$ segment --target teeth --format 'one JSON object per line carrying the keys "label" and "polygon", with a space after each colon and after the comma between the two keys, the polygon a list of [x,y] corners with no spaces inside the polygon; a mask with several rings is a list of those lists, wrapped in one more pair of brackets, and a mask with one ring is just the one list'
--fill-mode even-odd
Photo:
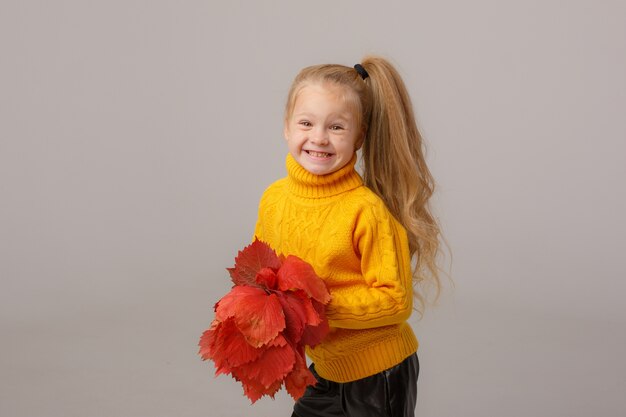
{"label": "teeth", "polygon": [[331,155],[328,153],[312,151],[308,151],[309,154],[316,157],[328,157]]}

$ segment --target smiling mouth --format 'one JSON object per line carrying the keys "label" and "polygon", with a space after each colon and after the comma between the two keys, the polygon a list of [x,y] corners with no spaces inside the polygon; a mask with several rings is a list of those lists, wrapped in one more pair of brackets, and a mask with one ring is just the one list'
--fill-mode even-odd
{"label": "smiling mouth", "polygon": [[314,157],[326,158],[331,156],[332,154],[330,153],[313,151],[311,150],[306,150],[306,152],[310,155]]}

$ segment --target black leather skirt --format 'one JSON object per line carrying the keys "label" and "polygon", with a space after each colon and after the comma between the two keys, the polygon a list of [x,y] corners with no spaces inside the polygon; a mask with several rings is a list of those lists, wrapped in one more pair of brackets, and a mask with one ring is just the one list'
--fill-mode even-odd
{"label": "black leather skirt", "polygon": [[303,396],[295,404],[292,417],[414,417],[417,394],[417,381],[419,373],[419,363],[417,354],[413,354],[398,365],[374,375],[356,381],[345,383],[338,383],[326,380],[317,374],[312,364],[310,368],[318,382],[315,386],[309,386]]}

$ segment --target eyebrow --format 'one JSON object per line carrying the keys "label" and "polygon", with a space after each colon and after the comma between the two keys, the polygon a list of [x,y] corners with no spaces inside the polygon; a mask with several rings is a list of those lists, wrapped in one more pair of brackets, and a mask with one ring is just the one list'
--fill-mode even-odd
{"label": "eyebrow", "polygon": [[[347,122],[348,121],[350,120],[350,116],[345,117],[347,116],[345,115],[350,113],[344,113],[340,114],[331,114],[331,119],[339,119]],[[305,117],[314,118],[315,116],[314,114],[307,112],[301,112],[299,113],[295,113],[294,112],[293,117]]]}

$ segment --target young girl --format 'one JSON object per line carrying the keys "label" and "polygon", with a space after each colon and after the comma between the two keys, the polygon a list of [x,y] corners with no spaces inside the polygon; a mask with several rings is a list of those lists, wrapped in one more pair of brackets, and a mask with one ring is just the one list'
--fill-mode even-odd
{"label": "young girl", "polygon": [[[311,370],[318,380],[295,405],[293,417],[321,416],[414,416],[419,365],[416,353],[418,342],[407,320],[412,313],[414,297],[423,308],[424,296],[413,289],[413,283],[432,283],[438,291],[439,279],[435,258],[439,250],[439,228],[427,205],[435,184],[424,160],[421,137],[416,125],[408,93],[398,73],[387,60],[377,57],[367,57],[353,68],[339,65],[322,65],[305,68],[296,77],[289,92],[285,113],[284,132],[289,151],[286,161],[287,176],[271,185],[261,198],[255,235],[280,253],[296,255],[311,264],[318,275],[324,279],[332,298],[326,309],[331,331],[321,344],[306,350],[312,361]],[[362,148],[363,178],[355,170],[356,152]]]}

